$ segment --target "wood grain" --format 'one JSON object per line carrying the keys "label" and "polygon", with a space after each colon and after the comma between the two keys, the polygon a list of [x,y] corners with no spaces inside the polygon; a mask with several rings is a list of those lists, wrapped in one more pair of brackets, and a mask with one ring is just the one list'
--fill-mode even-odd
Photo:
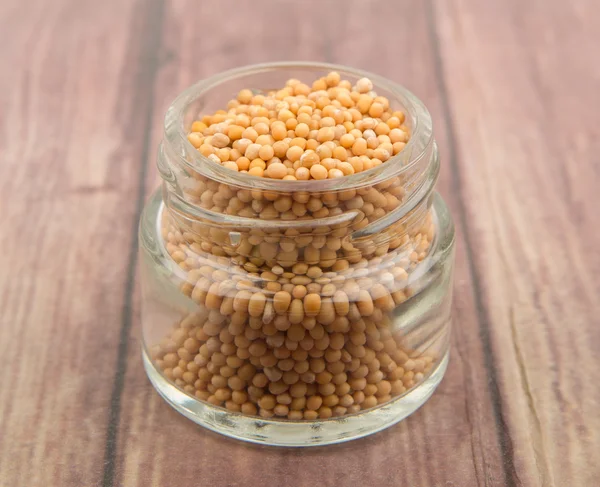
{"label": "wood grain", "polygon": [[0,350],[6,369],[0,379],[0,486],[98,486],[104,474],[104,457],[117,362],[120,323],[128,320],[128,302],[133,274],[130,263],[135,259],[136,206],[146,129],[144,121],[152,101],[146,76],[147,27],[137,5],[130,1],[84,3],[64,0],[53,2],[28,2],[27,8],[4,2],[0,7],[0,31],[5,39],[0,58],[1,209],[0,297],[1,303]]}
{"label": "wood grain", "polygon": [[[480,286],[502,400],[502,413],[514,447],[515,483],[544,486],[594,485],[598,478],[597,456],[600,451],[600,372],[597,351],[600,344],[598,291],[599,287],[600,242],[598,205],[599,161],[598,112],[585,107],[597,105],[600,67],[585,60],[597,47],[600,21],[596,2],[542,3],[503,2],[501,8],[487,8],[473,0],[437,4],[442,60],[456,139],[456,165],[468,223],[467,245],[472,249],[474,273]],[[555,123],[561,127],[557,133],[551,130]]]}
{"label": "wood grain", "polygon": [[[598,114],[600,67],[593,60],[600,37],[600,8],[593,0],[516,2],[372,0],[362,2],[269,0],[205,2],[164,0],[89,2],[33,0],[24,7],[15,1],[0,3],[0,32],[11,41],[0,44],[0,206],[3,218],[0,228],[0,353],[8,367],[0,379],[0,486],[146,486],[357,485],[422,487],[523,486],[595,486],[600,470],[595,459],[600,451],[600,362],[596,352],[600,346],[600,239],[599,188],[600,118]],[[432,114],[443,165],[439,188],[455,215],[458,238],[451,365],[443,382],[428,404],[401,424],[369,438],[333,447],[299,450],[260,447],[230,440],[205,430],[182,418],[157,395],[144,375],[140,354],[139,295],[135,278],[136,223],[144,199],[157,184],[155,157],[166,107],[180,91],[198,79],[238,65],[286,59],[328,61],[370,70],[406,85],[425,102]]]}

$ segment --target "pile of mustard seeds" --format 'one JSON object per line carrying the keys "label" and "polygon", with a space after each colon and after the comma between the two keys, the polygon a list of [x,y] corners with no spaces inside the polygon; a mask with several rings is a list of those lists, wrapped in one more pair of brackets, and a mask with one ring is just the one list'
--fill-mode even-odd
{"label": "pile of mustard seeds", "polygon": [[373,92],[373,83],[367,78],[359,79],[353,87],[349,80],[341,80],[338,73],[333,72],[315,81],[311,86],[291,78],[282,90],[256,94],[247,89],[240,91],[237,97],[229,102],[227,111],[221,110],[193,123],[188,139],[205,157],[232,170],[268,178],[284,180],[303,180],[337,178],[361,172],[384,163],[403,149],[409,137],[408,129],[404,124],[404,112],[392,110],[388,99]]}
{"label": "pile of mustard seeds", "polygon": [[[385,403],[420,383],[436,365],[434,354],[411,350],[394,325],[394,311],[420,290],[417,284],[408,282],[412,271],[428,256],[436,227],[427,207],[358,242],[350,236],[401,206],[406,190],[401,176],[370,186],[336,192],[273,192],[244,189],[195,176],[185,190],[189,201],[211,212],[255,219],[255,225],[242,228],[226,228],[164,212],[161,232],[167,252],[186,277],[177,280],[182,293],[197,303],[197,311],[184,317],[150,354],[165,377],[190,394],[211,404],[253,416],[314,420],[355,413]],[[392,111],[389,100],[374,93],[371,81],[364,78],[353,84],[333,72],[309,85],[290,79],[282,90],[259,93],[243,89],[228,107],[193,123],[187,139],[207,158],[234,171],[280,180],[303,180],[337,178],[365,171],[384,163],[404,149],[409,136],[402,111]],[[260,221],[293,221],[301,224],[287,228],[267,228]],[[350,217],[330,223],[332,217]]]}

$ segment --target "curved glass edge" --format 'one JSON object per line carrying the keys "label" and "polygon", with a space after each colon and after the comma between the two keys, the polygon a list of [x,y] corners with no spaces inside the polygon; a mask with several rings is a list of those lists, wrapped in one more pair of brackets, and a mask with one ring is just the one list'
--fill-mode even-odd
{"label": "curved glass edge", "polygon": [[[223,72],[198,82],[187,89],[176,98],[167,110],[164,126],[165,153],[182,165],[186,165],[209,179],[245,188],[275,191],[334,191],[376,184],[408,171],[425,158],[430,158],[434,142],[431,117],[428,110],[418,97],[404,87],[376,74],[340,65],[308,62],[278,62],[246,66]],[[188,140],[183,121],[186,108],[196,100],[226,82],[259,74],[286,70],[303,70],[307,72],[321,72],[336,71],[348,77],[355,78],[369,77],[373,82],[376,89],[383,89],[391,93],[406,110],[412,121],[412,134],[404,150],[384,164],[366,171],[342,178],[308,182],[298,181],[279,181],[235,172],[213,163],[198,152]]]}
{"label": "curved glass edge", "polygon": [[356,439],[373,434],[390,427],[409,416],[422,406],[431,396],[441,381],[446,371],[449,359],[448,351],[429,376],[417,386],[387,403],[363,412],[338,418],[331,418],[323,420],[303,421],[264,419],[231,412],[198,400],[189,395],[167,380],[154,366],[145,349],[142,350],[145,370],[151,383],[167,403],[184,416],[203,427],[223,435],[240,440],[264,445],[294,447],[305,447],[336,444]]}

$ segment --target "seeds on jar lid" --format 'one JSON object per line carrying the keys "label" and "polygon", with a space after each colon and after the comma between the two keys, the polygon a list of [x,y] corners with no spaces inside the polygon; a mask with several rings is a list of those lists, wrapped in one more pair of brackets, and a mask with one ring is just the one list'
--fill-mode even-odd
{"label": "seeds on jar lid", "polygon": [[323,165],[319,164],[315,164],[311,166],[310,171],[310,175],[314,179],[320,180],[325,179],[328,177],[328,172],[327,170]]}
{"label": "seeds on jar lid", "polygon": [[370,79],[363,77],[356,82],[356,91],[357,91],[362,94],[362,93],[366,93],[370,92],[373,88],[373,85]]}
{"label": "seeds on jar lid", "polygon": [[[403,123],[405,119],[403,112],[391,109],[389,99],[374,94],[372,81],[365,77],[357,80],[353,89],[351,81],[341,79],[339,73],[333,72],[312,83],[312,88],[296,80],[289,80],[285,89],[253,95],[250,89],[241,90],[235,99],[227,104],[228,111],[223,110],[192,123],[188,139],[199,152],[214,162],[234,171],[247,172],[254,176],[285,180],[299,180],[337,178],[354,174],[381,164],[402,150],[408,139]],[[386,141],[390,143],[390,148],[375,154],[370,153]],[[359,164],[355,157],[365,155],[370,159]],[[388,138],[379,141],[378,136]]]}
{"label": "seeds on jar lid", "polygon": [[269,165],[264,174],[268,177],[274,179],[282,179],[289,174],[286,166],[281,163],[277,162]]}

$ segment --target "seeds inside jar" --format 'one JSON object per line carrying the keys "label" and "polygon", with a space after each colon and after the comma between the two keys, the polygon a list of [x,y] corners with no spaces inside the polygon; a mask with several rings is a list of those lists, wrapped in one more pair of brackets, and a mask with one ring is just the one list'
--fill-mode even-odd
{"label": "seeds inside jar", "polygon": [[359,79],[354,86],[347,80],[341,80],[338,73],[333,72],[313,82],[312,87],[290,79],[283,89],[256,94],[247,89],[241,90],[235,99],[229,100],[227,112],[222,110],[196,121],[192,124],[188,139],[200,152],[212,161],[232,170],[266,178],[287,180],[328,179],[351,175],[378,166],[403,150],[411,132],[404,123],[405,116],[402,111],[391,109],[389,100],[372,92],[373,83],[367,78]]}
{"label": "seeds inside jar", "polygon": [[[413,388],[435,368],[437,356],[410,348],[394,325],[394,310],[421,289],[408,278],[429,253],[435,232],[433,217],[426,206],[388,227],[385,232],[355,240],[351,236],[400,207],[410,189],[401,175],[370,186],[320,193],[294,190],[278,192],[238,187],[193,174],[184,190],[187,200],[209,212],[246,218],[254,224],[240,227],[212,226],[193,216],[163,212],[162,230],[165,246],[178,270],[185,273],[179,288],[198,308],[178,322],[172,332],[150,351],[165,377],[197,399],[237,412],[268,418],[311,420],[342,416],[381,405]],[[230,170],[270,179],[307,181],[343,178],[387,163],[405,147],[411,137],[402,111],[392,109],[389,99],[376,95],[371,81],[365,77],[353,84],[333,71],[309,85],[290,79],[282,89],[260,93],[245,88],[221,110],[193,122],[187,139],[207,159],[206,164],[218,164]],[[262,227],[261,222],[289,222],[280,226]]]}

